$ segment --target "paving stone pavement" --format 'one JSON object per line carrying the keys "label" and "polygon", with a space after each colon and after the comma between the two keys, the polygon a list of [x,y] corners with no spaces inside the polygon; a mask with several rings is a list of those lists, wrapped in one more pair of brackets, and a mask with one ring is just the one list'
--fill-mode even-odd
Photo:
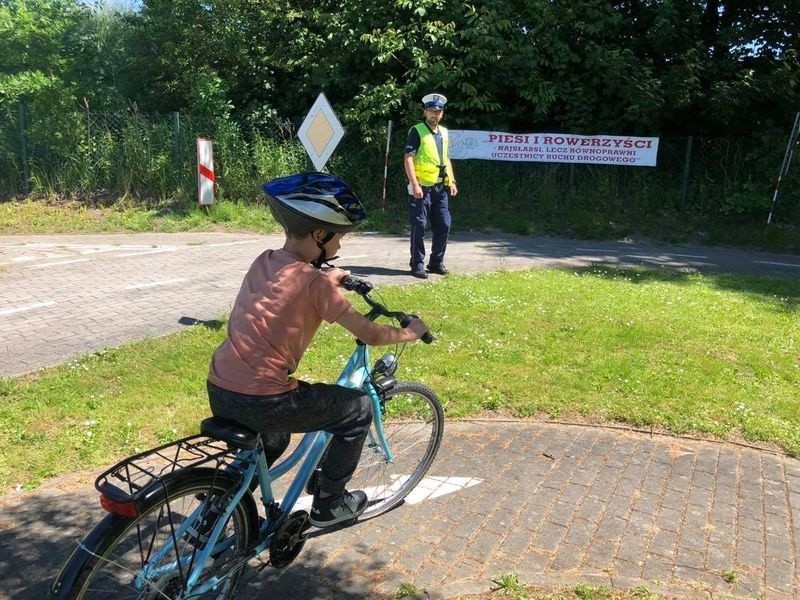
{"label": "paving stone pavement", "polygon": [[[603,584],[620,589],[647,588],[650,592],[685,598],[800,598],[800,462],[780,453],[733,444],[680,438],[624,429],[537,421],[447,421],[443,445],[430,473],[429,496],[379,517],[334,532],[315,531],[295,563],[279,572],[253,561],[242,588],[243,598],[329,599],[392,598],[403,583],[426,589],[430,598],[452,598],[459,594],[487,592],[497,576],[514,571],[524,583],[543,585]],[[158,283],[175,267],[173,277],[192,282],[196,272],[175,260],[183,252],[211,274],[174,302],[157,300],[158,308],[172,316],[150,332],[151,336],[179,327],[177,315],[213,319],[225,311],[208,299],[217,286],[238,288],[238,280],[265,238],[212,236],[205,242],[193,237],[141,237],[127,241],[136,248],[106,250],[94,254],[138,253],[138,261],[86,259],[72,237],[58,241],[60,258],[28,258],[0,269],[0,319],[26,313],[9,310],[47,301],[41,276],[38,287],[26,282],[27,265],[70,260],[83,261],[36,269],[40,273],[67,268],[46,285],[61,285],[69,294],[51,297],[65,312],[77,300],[89,304],[103,297],[110,306],[146,289],[147,277]],[[36,491],[0,495],[0,598],[40,599],[73,546],[102,515],[92,484],[95,473],[74,473],[47,482]],[[521,240],[511,236],[466,236],[452,245],[449,266],[462,272],[552,264],[662,264],[671,268],[724,270],[744,261],[790,265],[800,263],[797,258],[681,249],[562,241]],[[403,264],[406,241],[382,236],[378,251],[365,235],[357,242],[370,250],[368,263],[351,247],[343,261],[365,276],[401,283],[410,282]],[[10,352],[34,345],[47,328],[19,339],[0,327],[8,374],[31,369],[36,360],[9,369]],[[91,339],[67,344],[53,341],[52,365],[68,354],[95,348]],[[0,265],[10,256],[31,256],[27,241],[13,244],[0,236]],[[58,318],[39,315],[21,324],[21,335],[43,318],[57,332]],[[135,339],[142,331],[117,332],[103,344]],[[96,323],[79,323],[93,333],[110,325],[95,314]],[[144,269],[155,255],[164,270],[157,276]],[[139,302],[146,320],[155,319],[149,302]],[[22,306],[10,287],[21,288],[29,303]],[[87,262],[101,268],[105,276],[83,269]],[[376,252],[394,257],[375,262]],[[220,258],[228,268],[215,266],[212,257]],[[179,249],[160,252],[167,244]]]}
{"label": "paving stone pavement", "polygon": [[[513,571],[525,583],[559,586],[581,583],[631,589],[642,586],[655,593],[686,598],[796,598],[800,579],[797,547],[800,540],[800,466],[795,459],[771,452],[734,445],[656,435],[628,430],[554,423],[507,421],[467,421],[447,423],[443,446],[429,474],[440,485],[431,487],[429,497],[349,528],[327,533],[315,530],[296,562],[280,572],[253,561],[242,586],[242,598],[330,599],[392,598],[403,583],[426,589],[431,599],[489,591],[494,578]],[[103,514],[91,485],[93,474],[76,474],[50,482],[37,491],[0,497],[0,595],[22,599],[42,599],[52,578],[75,543]],[[726,583],[726,574],[736,574],[736,582]]]}

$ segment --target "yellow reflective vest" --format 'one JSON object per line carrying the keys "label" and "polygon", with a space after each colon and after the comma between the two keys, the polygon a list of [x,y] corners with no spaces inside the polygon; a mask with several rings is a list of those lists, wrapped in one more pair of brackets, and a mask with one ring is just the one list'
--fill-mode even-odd
{"label": "yellow reflective vest", "polygon": [[414,156],[413,161],[416,176],[420,185],[429,186],[441,181],[440,174],[440,166],[447,165],[448,147],[448,130],[440,125],[439,130],[442,137],[442,157],[440,158],[434,135],[425,123],[420,123],[415,126],[420,138],[420,145]]}

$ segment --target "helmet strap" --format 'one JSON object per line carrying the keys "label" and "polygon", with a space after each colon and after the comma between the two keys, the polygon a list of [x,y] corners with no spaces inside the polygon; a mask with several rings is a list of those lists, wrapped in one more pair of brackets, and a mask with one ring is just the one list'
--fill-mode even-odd
{"label": "helmet strap", "polygon": [[336,256],[327,258],[326,254],[325,245],[334,237],[335,233],[329,230],[321,240],[315,240],[317,245],[321,252],[317,259],[316,259],[310,263],[314,267],[319,269],[323,264],[327,264],[327,261],[337,258]]}

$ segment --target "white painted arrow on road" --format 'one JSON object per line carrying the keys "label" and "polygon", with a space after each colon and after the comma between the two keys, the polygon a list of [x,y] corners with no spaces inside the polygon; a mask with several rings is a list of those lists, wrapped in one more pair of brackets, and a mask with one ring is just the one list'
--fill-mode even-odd
{"label": "white painted arrow on road", "polygon": [[406,498],[406,503],[411,504],[416,504],[420,502],[453,493],[481,484],[485,480],[471,477],[425,477],[420,482],[410,493]]}
{"label": "white painted arrow on road", "polygon": [[[405,499],[405,504],[417,504],[422,502],[466,489],[483,483],[483,479],[468,477],[434,477],[430,476],[422,479]],[[301,496],[295,504],[294,510],[311,510],[312,496]],[[374,497],[377,488],[364,488],[368,498]],[[394,476],[399,485],[409,476]]]}

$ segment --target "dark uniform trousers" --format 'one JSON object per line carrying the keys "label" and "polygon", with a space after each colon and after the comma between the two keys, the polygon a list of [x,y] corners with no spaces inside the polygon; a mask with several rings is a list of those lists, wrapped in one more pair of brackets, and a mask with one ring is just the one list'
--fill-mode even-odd
{"label": "dark uniform trousers", "polygon": [[430,223],[432,234],[432,243],[428,266],[437,267],[443,265],[451,223],[451,216],[449,210],[449,191],[442,182],[429,186],[422,186],[423,195],[422,199],[415,199],[412,195],[408,195],[408,201],[409,221],[411,229],[410,238],[410,266],[412,270],[422,270],[425,266],[425,256],[426,252],[424,238],[426,226]]}

